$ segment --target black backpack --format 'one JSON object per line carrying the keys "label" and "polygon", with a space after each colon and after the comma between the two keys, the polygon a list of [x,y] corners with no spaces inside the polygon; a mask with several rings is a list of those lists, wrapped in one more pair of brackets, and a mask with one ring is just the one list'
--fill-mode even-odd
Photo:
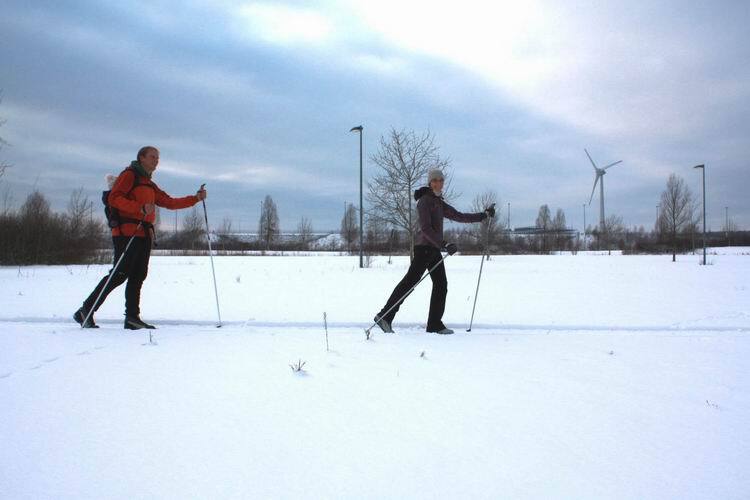
{"label": "black backpack", "polygon": [[[111,192],[111,188],[102,192],[102,201],[104,205],[104,212],[110,228],[115,228],[125,223],[132,223],[137,224],[143,222],[140,220],[120,216],[118,209],[109,205],[108,198]],[[119,177],[129,170],[133,172],[134,176],[134,180],[133,184],[126,194],[129,195],[140,183],[140,175],[135,168],[128,167],[121,173]]]}

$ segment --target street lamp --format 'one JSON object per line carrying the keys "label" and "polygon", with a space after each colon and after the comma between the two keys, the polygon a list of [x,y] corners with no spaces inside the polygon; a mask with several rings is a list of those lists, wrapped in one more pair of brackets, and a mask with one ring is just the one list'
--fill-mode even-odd
{"label": "street lamp", "polygon": [[725,207],[725,234],[728,248],[730,246],[731,246],[729,238],[729,224],[728,211],[728,207]]}
{"label": "street lamp", "polygon": [[359,267],[363,269],[363,194],[363,175],[362,156],[363,126],[359,125],[350,129],[350,132],[359,132],[359,156],[360,178],[360,194],[359,217],[360,218],[359,225]]}
{"label": "street lamp", "polygon": [[583,229],[584,241],[583,248],[585,252],[587,249],[586,245],[587,245],[586,223],[586,204],[583,204]]}
{"label": "street lamp", "polygon": [[703,212],[703,265],[706,266],[706,208],[705,185],[705,165],[701,164],[692,168],[700,168],[702,171],[702,188],[703,194],[702,198]]}

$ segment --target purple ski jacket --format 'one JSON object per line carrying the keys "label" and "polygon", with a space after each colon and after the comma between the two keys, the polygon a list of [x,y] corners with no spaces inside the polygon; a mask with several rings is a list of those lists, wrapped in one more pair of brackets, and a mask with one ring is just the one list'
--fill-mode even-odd
{"label": "purple ski jacket", "polygon": [[437,197],[429,187],[422,187],[414,192],[414,197],[417,201],[418,227],[416,235],[415,245],[427,245],[442,249],[446,243],[443,238],[443,218],[446,217],[451,220],[463,223],[480,222],[486,218],[487,214],[483,212],[477,213],[461,213],[444,201],[442,197]]}

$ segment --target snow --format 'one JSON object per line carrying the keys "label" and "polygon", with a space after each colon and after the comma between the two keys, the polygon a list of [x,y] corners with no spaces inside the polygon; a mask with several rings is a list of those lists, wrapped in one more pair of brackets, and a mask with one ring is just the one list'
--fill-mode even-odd
{"label": "snow", "polygon": [[[423,333],[430,285],[424,282],[403,306],[394,325],[397,335],[377,334],[368,342],[362,332],[407,268],[407,258],[374,257],[371,268],[359,270],[357,256],[214,257],[224,325],[218,330],[208,257],[153,257],[142,300],[142,317],[157,324],[152,345],[146,332],[122,331],[123,292],[115,291],[96,316],[100,330],[81,330],[69,318],[108,266],[0,267],[0,498],[746,498],[750,487],[750,376],[747,369],[750,356],[750,260],[747,251],[711,252],[708,266],[699,266],[701,256],[623,256],[619,255],[495,256],[484,265],[473,330],[466,334],[480,262],[477,256],[452,256],[446,262],[450,292],[444,321],[458,332],[450,337]],[[327,313],[331,351],[326,353],[323,312]],[[303,373],[289,368],[300,360],[305,362]]]}

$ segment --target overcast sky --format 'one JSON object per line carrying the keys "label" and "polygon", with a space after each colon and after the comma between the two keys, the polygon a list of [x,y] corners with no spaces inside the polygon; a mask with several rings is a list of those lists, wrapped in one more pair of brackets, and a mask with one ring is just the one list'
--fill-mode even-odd
{"label": "overcast sky", "polygon": [[[208,212],[215,226],[227,215],[244,230],[256,230],[261,199],[269,193],[278,205],[283,230],[294,230],[301,215],[310,218],[316,230],[339,228],[345,202],[359,202],[358,137],[348,129],[363,124],[366,179],[376,168],[368,159],[390,128],[432,132],[443,156],[452,158],[454,187],[463,194],[454,203],[459,210],[468,209],[474,196],[489,188],[499,193],[503,219],[510,201],[512,226],[533,225],[540,204],[565,210],[569,226],[580,228],[595,176],[583,148],[601,165],[623,160],[605,175],[606,213],[620,215],[626,224],[653,227],[657,202],[671,172],[682,176],[697,196],[702,192],[697,164],[707,164],[707,225],[718,230],[724,223],[726,205],[735,224],[750,229],[750,2],[630,1],[617,2],[577,1],[451,2],[394,0],[302,2],[164,1],[4,1],[0,18],[0,117],[6,121],[0,134],[10,145],[0,150],[0,161],[12,164],[0,187],[12,189],[17,206],[36,185],[61,210],[73,189],[82,186],[97,201],[106,173],[117,173],[133,159],[140,145],[155,144],[162,152],[156,183],[174,196],[192,193],[203,181],[209,185]],[[587,223],[598,220],[598,191],[587,211]]]}

